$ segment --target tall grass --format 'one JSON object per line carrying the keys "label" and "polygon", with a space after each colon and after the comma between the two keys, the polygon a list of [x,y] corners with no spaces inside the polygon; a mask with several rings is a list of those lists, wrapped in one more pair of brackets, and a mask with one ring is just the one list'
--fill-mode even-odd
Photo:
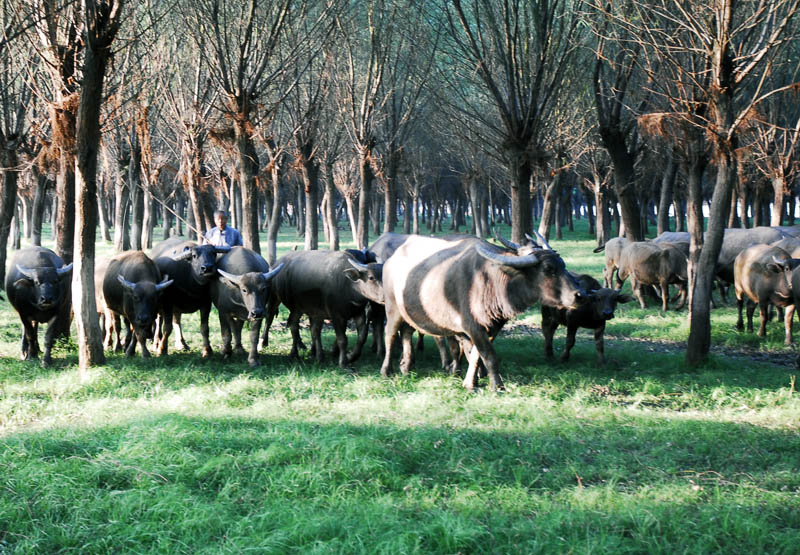
{"label": "tall grass", "polygon": [[[597,365],[591,333],[581,332],[569,364],[545,361],[537,307],[510,324],[496,342],[507,391],[467,393],[458,380],[442,374],[430,340],[411,375],[384,379],[377,374],[380,363],[369,351],[351,369],[341,370],[329,359],[320,366],[308,358],[288,360],[290,334],[276,323],[260,367],[250,370],[244,357],[200,359],[197,316],[184,319],[192,351],[144,361],[109,353],[107,364],[79,377],[73,343],[57,346],[52,369],[19,361],[19,323],[7,303],[1,303],[0,322],[0,553],[178,552],[515,553],[581,552],[714,553],[797,552],[800,532],[800,402],[779,323],[770,323],[765,341],[736,331],[734,308],[713,311],[715,351],[707,365],[693,370],[683,366],[682,348],[687,333],[686,312],[660,314],[656,304],[645,310],[625,304],[609,324],[605,366]],[[564,241],[553,241],[570,268],[600,276],[603,255],[591,254],[592,240],[581,226]],[[212,345],[220,342],[216,316],[212,314]],[[282,250],[296,242],[290,231],[281,236]],[[555,345],[564,345],[561,329]]]}

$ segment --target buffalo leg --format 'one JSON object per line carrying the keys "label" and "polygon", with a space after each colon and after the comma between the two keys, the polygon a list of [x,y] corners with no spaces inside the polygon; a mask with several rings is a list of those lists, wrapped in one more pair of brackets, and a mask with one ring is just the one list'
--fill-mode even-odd
{"label": "buffalo leg", "polygon": [[605,322],[598,327],[594,331],[594,336],[597,355],[598,362],[601,364],[605,364],[606,361],[604,353],[604,340]]}
{"label": "buffalo leg", "polygon": [[424,334],[422,333],[418,333],[417,343],[416,344],[416,348],[417,352],[423,352],[424,350]]}
{"label": "buffalo leg", "polygon": [[242,330],[244,325],[244,321],[242,320],[231,318],[231,329],[233,336],[233,352],[238,355],[245,355],[245,350],[242,343]]}
{"label": "buffalo leg", "polygon": [[450,357],[448,349],[447,338],[442,337],[438,336],[434,336],[434,341],[437,347],[440,357],[440,362],[442,371],[447,371],[450,366]]}
{"label": "buffalo leg", "polygon": [[383,335],[385,316],[384,306],[377,303],[371,303],[370,322],[372,328],[373,340],[373,349],[377,354],[378,358],[382,359],[385,354],[385,345]]}
{"label": "buffalo leg", "polygon": [[[480,358],[480,354],[478,350],[474,345],[467,352],[468,369],[465,377],[462,383],[465,388],[471,391],[477,386],[478,379],[477,372],[478,365]],[[464,345],[462,342],[462,348]]]}
{"label": "buffalo leg", "polygon": [[504,389],[504,385],[501,377],[498,372],[498,360],[494,349],[488,336],[483,333],[475,333],[471,338],[473,345],[477,348],[480,358],[485,366],[489,377],[491,390],[496,391]]}
{"label": "buffalo leg", "polygon": [[346,320],[339,318],[334,318],[332,321],[336,339],[335,339],[338,350],[338,364],[340,368],[345,368],[348,361],[347,349]]}
{"label": "buffalo leg", "polygon": [[162,310],[157,319],[156,334],[156,339],[154,342],[154,348],[157,349],[158,356],[166,356],[168,353],[168,348],[169,338],[172,332],[173,320],[173,313],[171,307],[165,306]]}
{"label": "buffalo leg", "polygon": [[660,285],[661,289],[662,305],[662,311],[666,313],[668,309],[669,297],[669,286],[666,280],[662,280]]}
{"label": "buffalo leg", "polygon": [[768,318],[769,307],[769,303],[766,301],[760,301],[758,304],[760,311],[760,327],[758,333],[758,337],[764,337],[766,334],[766,326]]}
{"label": "buffalo leg", "polygon": [[740,331],[744,330],[743,309],[745,300],[743,295],[741,299],[737,297],[737,304],[738,316],[737,320],[736,329]]}
{"label": "buffalo leg", "polygon": [[[753,315],[756,307],[756,303],[748,299],[747,302],[746,313],[747,311],[747,331],[751,333],[753,332]],[[762,316],[762,320],[765,321],[766,315]]]}
{"label": "buffalo leg", "polygon": [[[291,311],[288,317],[287,322],[292,338],[292,345],[289,357],[292,358],[297,358],[299,355],[298,350],[301,343],[299,333],[299,322],[301,315],[298,311]],[[312,334],[312,350],[314,346],[313,337]]]}
{"label": "buffalo leg", "polygon": [[115,337],[113,341],[114,352],[118,353],[123,352],[122,333],[122,319],[118,313],[111,311],[107,311],[108,318],[113,322],[113,332]]}
{"label": "buffalo leg", "polygon": [[190,346],[186,341],[182,330],[181,313],[177,312],[173,312],[172,321],[172,331],[176,333],[175,340],[175,349],[181,349],[185,351],[190,351]]}
{"label": "buffalo leg", "polygon": [[634,296],[639,300],[640,306],[642,309],[646,309],[646,304],[644,298],[642,290],[642,285],[640,281],[638,281],[632,274],[631,279],[631,283]]}
{"label": "buffalo leg", "polygon": [[230,318],[226,314],[220,313],[219,316],[220,327],[222,339],[222,350],[223,358],[226,359],[230,358],[232,354],[232,346],[231,348],[232,335],[230,322]]}
{"label": "buffalo leg", "polygon": [[317,363],[320,364],[324,361],[324,352],[321,337],[321,332],[324,320],[323,319],[313,318],[309,317],[310,322],[311,348],[309,354],[315,357]]}
{"label": "buffalo leg", "polygon": [[250,323],[250,348],[248,356],[248,363],[251,368],[258,366],[259,362],[258,357],[258,345],[260,334],[262,321],[259,319]]}
{"label": "buffalo leg", "polygon": [[202,348],[201,355],[203,358],[207,358],[211,356],[213,352],[210,342],[209,335],[209,320],[211,305],[209,304],[200,309],[201,325],[201,333],[203,346]]}
{"label": "buffalo leg", "polygon": [[542,331],[545,342],[545,353],[546,357],[551,358],[554,356],[553,345],[553,340],[556,329],[557,330],[559,323],[553,318],[549,318],[545,316],[545,311],[548,307],[543,307]]}
{"label": "buffalo leg", "polygon": [[788,346],[793,343],[792,332],[792,328],[795,309],[795,305],[788,305],[785,310],[784,322],[785,330],[785,345]]}
{"label": "buffalo leg", "polygon": [[358,360],[362,352],[364,344],[366,343],[369,332],[369,324],[365,314],[361,313],[354,318],[355,325],[357,330],[357,342],[352,352],[347,354],[347,362],[352,363]]}
{"label": "buffalo leg", "polygon": [[[674,302],[680,298],[680,302],[675,308],[676,311],[682,309],[686,302],[688,294],[688,285],[682,282],[678,286],[678,292],[672,300]],[[714,304],[713,297],[713,291],[712,293],[711,300],[712,308],[716,308]]]}
{"label": "buffalo leg", "polygon": [[571,349],[575,346],[576,338],[577,326],[567,326],[567,332],[564,352],[562,354],[560,358],[560,362],[566,362],[569,358]]}
{"label": "buffalo leg", "polygon": [[126,335],[124,343],[124,347],[125,353],[127,357],[131,357],[135,354],[136,344],[137,339],[134,334],[134,331],[132,327],[130,322],[127,317],[123,317],[122,319],[126,328]]}
{"label": "buffalo leg", "polygon": [[382,376],[387,377],[393,373],[391,357],[392,357],[392,350],[397,337],[397,333],[402,324],[402,320],[396,307],[392,307],[386,309],[386,322],[384,336],[385,351],[384,358],[381,369]]}
{"label": "buffalo leg", "polygon": [[58,324],[59,314],[49,320],[47,331],[45,335],[44,354],[42,360],[42,364],[46,366],[52,363],[51,355],[51,351],[59,328]]}
{"label": "buffalo leg", "polygon": [[37,338],[38,332],[36,323],[31,320],[22,319],[23,331],[21,348],[23,360],[32,360],[38,358],[38,345]]}
{"label": "buffalo leg", "polygon": [[400,366],[400,370],[402,374],[407,375],[415,363],[414,356],[414,347],[412,339],[414,329],[408,325],[404,325],[400,331],[402,338],[403,351]]}

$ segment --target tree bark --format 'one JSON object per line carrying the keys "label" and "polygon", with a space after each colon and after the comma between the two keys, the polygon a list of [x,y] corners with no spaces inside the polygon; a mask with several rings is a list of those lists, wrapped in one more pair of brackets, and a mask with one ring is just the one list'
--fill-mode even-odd
{"label": "tree bark", "polygon": [[778,226],[782,225],[784,207],[785,189],[785,180],[783,175],[776,173],[771,178],[771,182],[773,189],[774,196],[770,224],[772,226]]}
{"label": "tree bark", "polygon": [[32,221],[32,225],[31,244],[37,246],[41,246],[42,228],[45,206],[47,198],[47,189],[49,181],[46,174],[41,173],[35,169],[33,170],[36,181],[36,189],[34,195]]}
{"label": "tree bark", "polygon": [[128,167],[128,180],[132,207],[131,214],[131,245],[133,250],[142,250],[142,233],[144,213],[144,192],[141,184],[142,180],[141,165],[141,146],[136,132],[133,127],[130,132],[131,152],[130,163]]}
{"label": "tree bark", "polygon": [[356,235],[356,244],[358,249],[363,249],[367,247],[369,243],[369,208],[371,197],[373,174],[369,160],[369,150],[362,150],[359,154],[359,171],[361,183],[359,198]]}
{"label": "tree bark", "polygon": [[[267,261],[272,267],[277,259],[277,239],[282,221],[281,214],[282,205],[281,198],[281,186],[278,160],[272,159],[270,165],[270,176],[273,200],[272,204],[267,233]],[[272,153],[276,152],[273,146]],[[243,196],[243,207],[244,205],[244,194]]]}
{"label": "tree bark", "polygon": [[326,207],[327,213],[327,218],[329,226],[329,248],[333,251],[339,250],[339,235],[337,214],[335,197],[336,191],[333,175],[333,168],[332,164],[327,164],[325,174],[325,185],[328,202]]}
{"label": "tree bark", "polygon": [[[302,177],[304,185],[305,195],[305,250],[315,250],[319,248],[319,223],[318,212],[319,170],[319,166],[314,159],[310,159],[304,154],[302,169]],[[308,154],[310,155],[311,150],[310,144]]]}
{"label": "tree bark", "polygon": [[258,172],[258,159],[251,135],[248,131],[248,126],[252,124],[241,114],[235,121],[234,128],[235,141],[239,160],[240,182],[240,187],[242,194],[242,226],[240,230],[244,246],[260,254],[260,242],[258,232],[258,198],[255,178]]}
{"label": "tree bark", "polygon": [[528,156],[519,151],[512,151],[510,155],[511,175],[512,180],[511,185],[512,236],[511,241],[522,245],[526,240],[525,235],[531,233],[532,229],[531,198],[530,189],[532,166]]}
{"label": "tree bark", "polygon": [[0,195],[0,287],[4,287],[7,252],[7,245],[11,228],[11,222],[14,217],[17,202],[18,176],[18,157],[17,153],[18,139],[7,140],[3,135],[0,139],[2,146],[0,150],[0,163],[2,163],[2,191]]}
{"label": "tree bark", "polygon": [[661,182],[657,220],[657,234],[659,235],[666,231],[670,231],[669,216],[669,209],[673,199],[673,192],[675,180],[677,175],[678,163],[671,151],[668,154],[667,166]]}

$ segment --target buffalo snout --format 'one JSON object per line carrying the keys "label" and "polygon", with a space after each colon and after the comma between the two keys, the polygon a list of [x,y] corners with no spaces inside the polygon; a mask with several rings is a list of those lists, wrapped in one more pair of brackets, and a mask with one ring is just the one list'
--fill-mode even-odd
{"label": "buffalo snout", "polygon": [[264,310],[261,308],[255,308],[251,310],[250,309],[248,317],[252,321],[259,320],[263,318],[264,314]]}

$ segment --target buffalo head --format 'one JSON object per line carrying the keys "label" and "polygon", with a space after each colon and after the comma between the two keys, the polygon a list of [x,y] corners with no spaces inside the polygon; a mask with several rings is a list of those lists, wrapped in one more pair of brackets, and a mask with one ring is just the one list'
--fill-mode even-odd
{"label": "buffalo head", "polygon": [[281,263],[269,272],[250,272],[239,275],[231,274],[220,269],[216,269],[222,278],[222,282],[230,289],[238,291],[241,297],[248,314],[248,319],[252,322],[262,319],[265,314],[265,308],[269,298],[269,282],[278,274],[285,264]]}
{"label": "buffalo head", "polygon": [[134,314],[133,323],[135,327],[144,328],[151,326],[155,320],[158,310],[158,297],[162,292],[174,282],[168,276],[164,276],[163,280],[157,284],[149,281],[131,282],[125,279],[121,274],[116,277],[124,289],[123,296],[125,305],[132,306],[133,310],[125,312]]}
{"label": "buffalo head", "polygon": [[613,319],[617,303],[626,303],[632,301],[633,297],[626,294],[622,294],[620,289],[600,288],[602,289],[591,290],[587,292],[587,300],[592,305],[593,315],[595,320],[608,320]]}
{"label": "buffalo head", "polygon": [[40,268],[29,268],[18,265],[15,267],[22,277],[17,280],[14,285],[17,287],[29,287],[33,288],[33,298],[36,305],[39,310],[48,310],[52,308],[60,302],[66,289],[63,287],[62,280],[68,277],[68,274],[72,271],[73,263],[57,268],[48,267]]}
{"label": "buffalo head", "polygon": [[217,246],[207,244],[203,245],[186,246],[183,253],[175,257],[176,260],[183,260],[188,261],[191,265],[193,277],[200,283],[204,283],[216,276],[216,265],[217,255],[230,251],[231,247],[227,246]]}
{"label": "buffalo head", "polygon": [[369,300],[376,302],[380,304],[384,304],[384,296],[382,282],[382,276],[383,264],[377,263],[362,264],[349,258],[349,262],[352,267],[344,270],[346,277],[352,281],[357,291]]}

